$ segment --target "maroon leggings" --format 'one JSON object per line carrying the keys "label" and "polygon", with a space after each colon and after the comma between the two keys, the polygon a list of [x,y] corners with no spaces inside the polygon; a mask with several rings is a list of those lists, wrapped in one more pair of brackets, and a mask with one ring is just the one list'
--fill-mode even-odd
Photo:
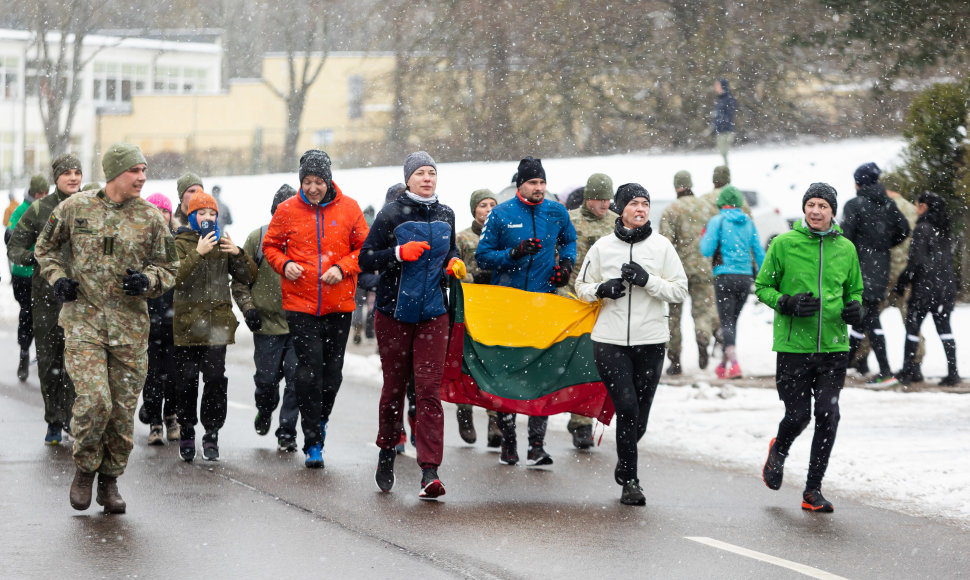
{"label": "maroon leggings", "polygon": [[441,465],[443,449],[443,414],[440,394],[449,330],[448,315],[442,315],[430,320],[416,323],[401,322],[378,311],[375,316],[375,329],[384,380],[379,406],[379,426],[377,444],[381,449],[393,449],[400,440],[404,413],[404,402],[409,381],[413,373],[416,402],[416,413],[414,431],[418,464],[423,468]]}

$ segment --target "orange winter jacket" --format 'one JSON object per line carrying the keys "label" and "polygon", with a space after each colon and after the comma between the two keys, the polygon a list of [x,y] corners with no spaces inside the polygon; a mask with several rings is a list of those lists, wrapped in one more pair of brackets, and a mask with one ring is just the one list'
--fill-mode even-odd
{"label": "orange winter jacket", "polygon": [[[354,297],[359,269],[358,254],[369,230],[362,212],[355,200],[342,194],[340,189],[334,182],[335,197],[318,205],[309,203],[302,192],[279,205],[263,239],[263,253],[273,270],[280,274],[284,310],[308,313],[319,316],[336,312],[352,312],[355,307]],[[333,286],[320,280],[321,275],[336,264],[343,273],[343,279]],[[283,273],[287,263],[293,261],[304,268],[302,275],[295,281],[288,280]]]}

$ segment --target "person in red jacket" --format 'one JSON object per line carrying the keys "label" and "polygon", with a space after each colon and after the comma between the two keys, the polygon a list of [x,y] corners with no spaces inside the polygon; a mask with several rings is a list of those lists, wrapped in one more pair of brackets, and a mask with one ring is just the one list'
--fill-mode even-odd
{"label": "person in red jacket", "polygon": [[332,179],[330,157],[322,150],[307,150],[301,158],[299,174],[301,185],[298,195],[280,204],[270,223],[263,241],[263,253],[272,268],[281,275],[282,301],[298,361],[295,382],[304,439],[305,465],[309,468],[322,468],[324,463],[322,455],[328,421],[342,380],[342,369],[355,301],[356,280],[359,272],[358,255],[369,230],[358,203],[342,193]]}

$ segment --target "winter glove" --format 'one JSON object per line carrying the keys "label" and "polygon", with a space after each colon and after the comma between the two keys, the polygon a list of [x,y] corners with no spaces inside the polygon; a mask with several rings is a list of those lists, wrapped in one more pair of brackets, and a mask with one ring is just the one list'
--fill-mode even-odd
{"label": "winter glove", "polygon": [[850,325],[857,326],[861,324],[864,318],[865,311],[860,302],[856,300],[852,300],[845,305],[841,312],[841,318]]}
{"label": "winter glove", "polygon": [[572,266],[568,261],[564,260],[560,262],[560,264],[554,267],[553,272],[549,280],[550,283],[557,288],[560,288],[568,284],[572,268]]}
{"label": "winter glove", "polygon": [[536,255],[541,249],[541,243],[539,239],[535,238],[531,238],[522,241],[518,246],[510,251],[510,257],[514,260],[518,260],[528,255]]}
{"label": "winter glove", "polygon": [[644,268],[635,262],[631,262],[621,265],[621,273],[622,279],[638,286],[645,287],[649,279],[649,275]]}
{"label": "winter glove", "polygon": [[245,311],[244,314],[245,323],[252,332],[258,332],[262,327],[262,323],[261,316],[258,310],[254,308],[252,308]]}
{"label": "winter glove", "polygon": [[123,289],[126,295],[131,296],[138,296],[147,292],[150,284],[147,275],[133,269],[127,267],[126,271],[127,275],[123,279]]}
{"label": "winter glove", "polygon": [[67,277],[61,277],[53,285],[53,291],[56,297],[62,302],[69,302],[77,300],[77,289],[80,283]]}
{"label": "winter glove", "polygon": [[449,275],[459,280],[464,279],[467,273],[466,267],[463,261],[457,258],[452,258],[449,262],[445,272]]}
{"label": "winter glove", "polygon": [[614,300],[624,296],[625,294],[625,281],[621,278],[615,278],[606,281],[600,284],[596,291],[596,295],[600,298],[612,299]]}
{"label": "winter glove", "polygon": [[418,260],[425,250],[429,250],[430,246],[428,242],[424,241],[411,241],[399,246],[399,254],[402,261],[411,262]]}
{"label": "winter glove", "polygon": [[35,266],[39,265],[33,252],[30,252],[27,257],[26,261],[26,265],[29,266]]}
{"label": "winter glove", "polygon": [[780,297],[777,304],[778,312],[788,315],[798,317],[807,317],[812,316],[820,310],[820,299],[813,297],[811,293],[806,292],[791,296],[786,294]]}

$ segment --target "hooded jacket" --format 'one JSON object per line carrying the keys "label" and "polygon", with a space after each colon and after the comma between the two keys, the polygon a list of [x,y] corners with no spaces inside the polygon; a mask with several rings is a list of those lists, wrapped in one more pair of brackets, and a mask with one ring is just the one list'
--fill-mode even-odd
{"label": "hooded jacket", "polygon": [[889,277],[891,257],[891,248],[903,242],[910,233],[909,224],[895,203],[888,198],[883,184],[875,183],[870,185],[861,186],[856,197],[848,201],[845,205],[840,223],[844,236],[855,245],[860,262],[865,289],[863,296],[867,302],[879,302],[885,298]]}
{"label": "hooded jacket", "polygon": [[[792,230],[775,237],[769,247],[761,269],[756,279],[756,294],[761,302],[775,309],[773,350],[777,352],[798,353],[845,352],[849,350],[849,340],[846,323],[842,320],[841,311],[849,301],[862,299],[863,285],[858,256],[853,245],[842,233],[838,225],[833,222],[833,229],[825,235],[813,231],[805,224],[804,219],[795,224]],[[821,299],[821,308],[818,314],[807,317],[794,317],[777,312],[778,299],[783,295],[793,295],[808,292]]]}
{"label": "hooded jacket", "polygon": [[[480,268],[492,271],[491,284],[515,288],[532,292],[551,293],[557,290],[550,282],[554,267],[558,265],[556,255],[558,251],[558,261],[568,261],[570,266],[576,262],[576,233],[565,207],[561,203],[545,200],[535,205],[524,202],[518,193],[513,198],[501,203],[492,210],[485,224],[475,257]],[[531,238],[538,238],[541,242],[541,249],[537,254],[513,260],[509,252],[523,241]]]}
{"label": "hooded jacket", "polygon": [[632,243],[623,240],[614,233],[596,241],[587,253],[575,284],[578,297],[587,302],[597,302],[596,292],[601,283],[620,276],[623,263],[636,262],[650,274],[645,287],[626,284],[626,295],[615,300],[603,299],[591,335],[592,341],[627,346],[666,343],[670,337],[667,302],[680,303],[688,297],[688,281],[681,262],[671,242],[661,235],[654,233],[639,241]]}
{"label": "hooded jacket", "polygon": [[753,275],[752,258],[760,269],[765,256],[756,228],[750,218],[740,208],[724,208],[710,220],[699,243],[701,253],[706,257],[712,257],[719,248],[722,262],[712,268],[715,276],[727,274]]}

